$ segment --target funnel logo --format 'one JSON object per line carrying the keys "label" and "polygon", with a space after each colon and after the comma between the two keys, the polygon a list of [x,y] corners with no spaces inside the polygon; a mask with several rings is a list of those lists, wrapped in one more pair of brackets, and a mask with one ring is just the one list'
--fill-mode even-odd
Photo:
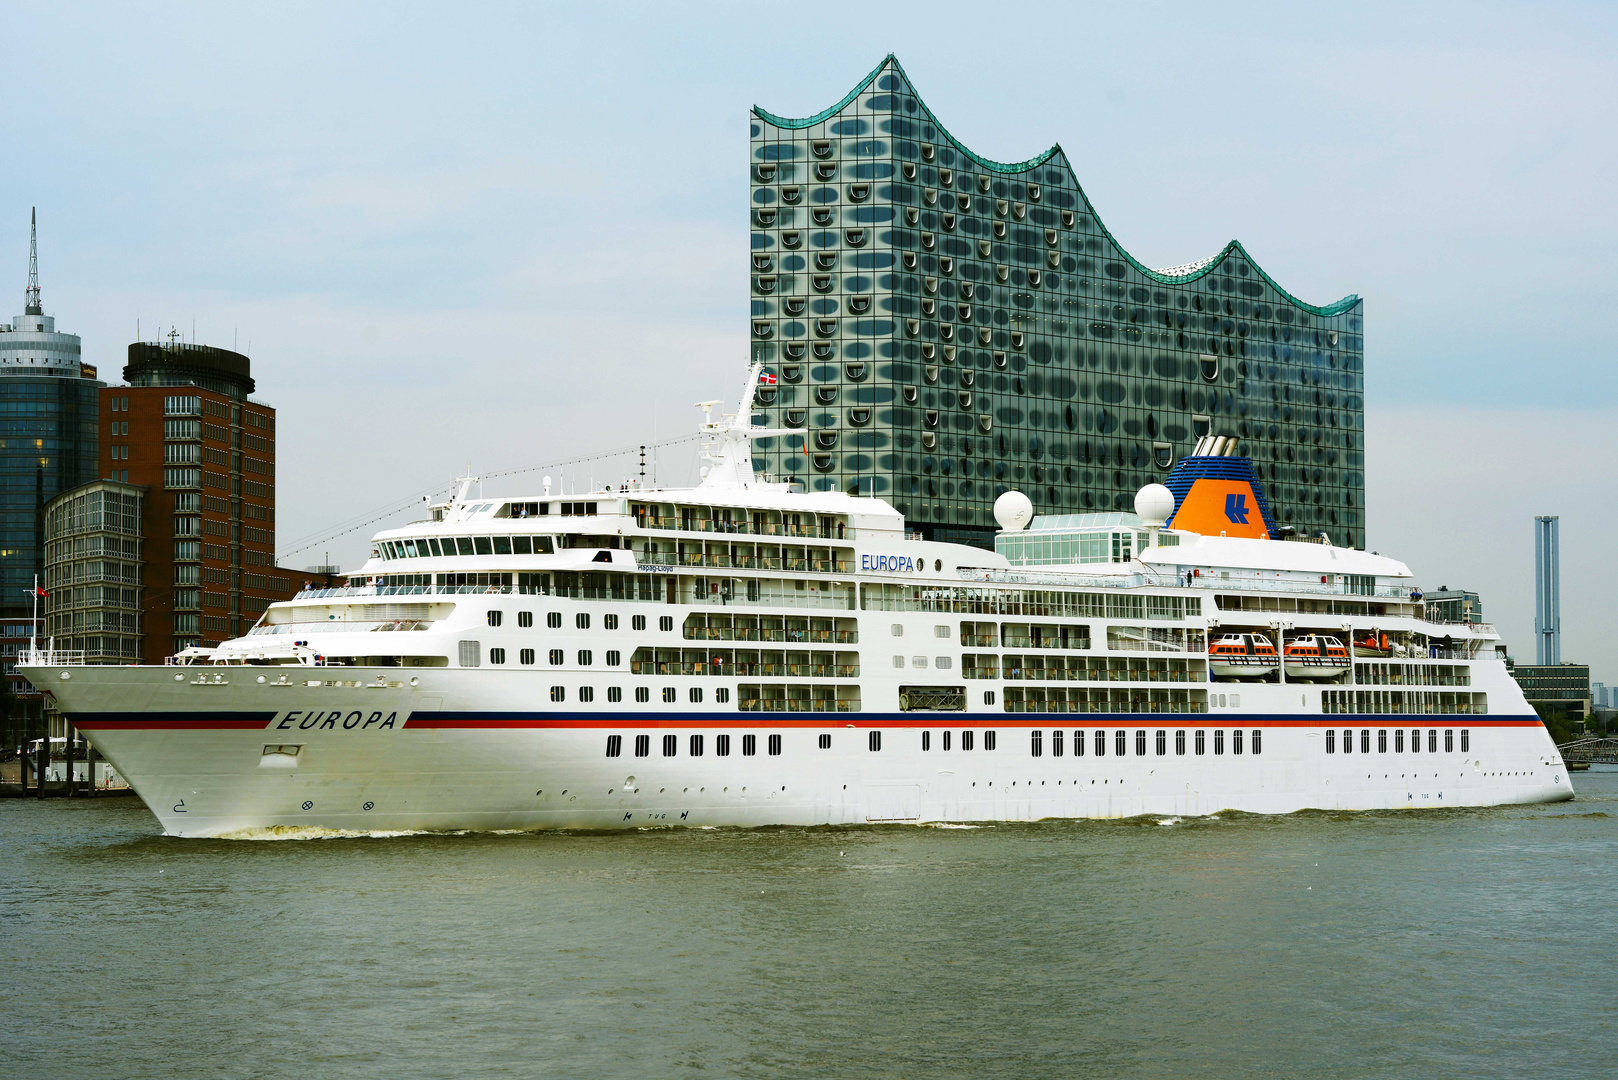
{"label": "funnel logo", "polygon": [[1197,478],[1181,502],[1170,524],[1174,529],[1200,533],[1204,535],[1255,538],[1268,536],[1255,490],[1248,481],[1211,478]]}

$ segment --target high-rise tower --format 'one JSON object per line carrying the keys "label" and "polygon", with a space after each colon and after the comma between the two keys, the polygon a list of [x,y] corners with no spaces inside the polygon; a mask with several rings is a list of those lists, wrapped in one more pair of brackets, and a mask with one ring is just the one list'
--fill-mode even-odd
{"label": "high-rise tower", "polygon": [[1356,295],[1319,307],[1282,290],[1235,241],[1199,262],[1154,271],[1129,255],[1097,217],[1060,147],[1011,165],[969,151],[936,120],[891,55],[835,106],[805,119],[786,119],[755,107],[751,115],[751,352],[779,381],[759,392],[757,424],[801,429],[804,434],[757,441],[758,470],[820,490],[836,489],[888,498],[929,537],[986,544],[993,532],[992,501],[1010,487],[1026,492],[1041,514],[1127,509],[1140,486],[1162,480],[1203,434],[1238,436],[1272,499],[1278,526],[1363,547],[1363,304]]}
{"label": "high-rise tower", "polygon": [[1536,665],[1560,665],[1560,597],[1559,516],[1537,516],[1535,520],[1535,627]]}

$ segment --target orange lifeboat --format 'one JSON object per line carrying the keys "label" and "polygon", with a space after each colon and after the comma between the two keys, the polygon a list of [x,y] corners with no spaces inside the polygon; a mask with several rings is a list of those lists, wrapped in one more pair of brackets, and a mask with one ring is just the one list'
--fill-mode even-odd
{"label": "orange lifeboat", "polygon": [[1334,679],[1347,672],[1351,662],[1347,648],[1336,638],[1328,635],[1305,635],[1294,639],[1286,644],[1284,661],[1286,674],[1289,679]]}
{"label": "orange lifeboat", "polygon": [[1386,633],[1379,633],[1373,630],[1362,637],[1353,640],[1353,652],[1354,656],[1386,658],[1393,655],[1392,643]]}
{"label": "orange lifeboat", "polygon": [[1210,673],[1218,678],[1245,680],[1258,680],[1267,678],[1277,672],[1280,666],[1280,658],[1275,647],[1267,637],[1261,634],[1242,633],[1225,635],[1208,646],[1208,661]]}

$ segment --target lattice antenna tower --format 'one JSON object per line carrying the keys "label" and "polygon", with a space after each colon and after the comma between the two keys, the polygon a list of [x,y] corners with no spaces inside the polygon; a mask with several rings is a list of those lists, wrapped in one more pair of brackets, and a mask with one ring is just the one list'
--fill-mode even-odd
{"label": "lattice antenna tower", "polygon": [[26,294],[25,314],[38,316],[43,314],[40,298],[40,289],[38,277],[37,250],[37,209],[31,207],[29,273]]}

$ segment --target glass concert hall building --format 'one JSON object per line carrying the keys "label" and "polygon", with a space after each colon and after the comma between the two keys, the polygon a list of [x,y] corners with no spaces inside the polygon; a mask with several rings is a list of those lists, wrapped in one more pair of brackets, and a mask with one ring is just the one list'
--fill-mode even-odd
{"label": "glass concert hall building", "polygon": [[778,381],[759,389],[754,424],[803,429],[804,434],[756,441],[758,472],[800,482],[810,490],[840,490],[890,499],[927,537],[991,544],[993,500],[1006,488],[1020,489],[1043,515],[1127,510],[1140,486],[1161,480],[1202,434],[1237,436],[1266,486],[1279,525],[1347,546],[1364,546],[1363,304],[1357,295],[1316,307],[1283,290],[1236,242],[1200,262],[1154,271],[1128,255],[1097,216],[1059,146],[1015,165],[989,161],[966,148],[936,120],[891,55],[835,106],[805,119],[785,119],[755,107],[751,115],[751,352]]}

